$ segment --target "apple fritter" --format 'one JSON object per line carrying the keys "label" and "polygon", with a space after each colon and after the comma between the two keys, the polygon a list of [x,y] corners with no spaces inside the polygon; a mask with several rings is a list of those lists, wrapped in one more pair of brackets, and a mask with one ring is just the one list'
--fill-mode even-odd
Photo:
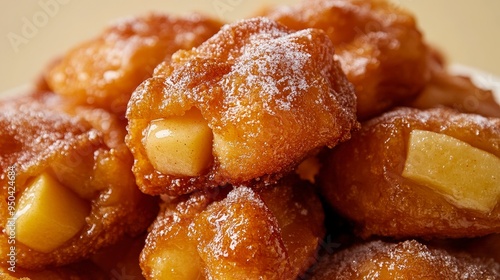
{"label": "apple fritter", "polygon": [[135,158],[134,171],[139,186],[144,193],[178,195],[188,193],[198,189],[229,184],[274,183],[308,156],[325,146],[332,147],[350,137],[350,131],[358,126],[355,115],[355,96],[352,86],[347,80],[333,56],[333,46],[322,30],[311,29],[295,32],[266,18],[255,18],[224,26],[221,31],[198,47],[188,51],[180,51],[174,54],[171,60],[158,66],[153,77],[141,84],[134,93],[130,101],[127,116],[129,121],[127,143]]}
{"label": "apple fritter", "polygon": [[313,270],[311,280],[319,280],[340,279],[344,280],[357,279],[498,279],[500,275],[500,264],[494,262],[490,259],[474,258],[466,254],[454,254],[441,249],[430,248],[414,240],[397,243],[390,243],[379,241],[374,241],[358,244],[334,254],[325,256]]}
{"label": "apple fritter", "polygon": [[466,114],[445,108],[422,110],[406,108],[401,108],[386,113],[363,124],[361,130],[354,134],[351,140],[339,146],[327,155],[319,176],[319,180],[324,196],[337,210],[356,224],[358,232],[364,237],[374,235],[398,237],[444,238],[449,237],[470,237],[486,235],[500,231],[500,122],[499,118],[488,118],[473,114]]}
{"label": "apple fritter", "polygon": [[428,59],[429,53],[413,17],[410,13],[385,0],[307,0],[293,6],[278,6],[261,14],[279,22],[290,28],[297,30],[308,28],[318,28],[324,30],[332,41],[336,49],[336,56],[340,62],[343,70],[348,78],[355,85],[357,97],[357,114],[360,119],[365,120],[383,112],[397,104],[417,96],[429,78]]}
{"label": "apple fritter", "polygon": [[308,268],[316,259],[318,245],[324,234],[324,212],[318,197],[308,183],[287,177],[275,186],[262,189],[254,189],[244,186],[232,188],[213,189],[209,192],[195,192],[190,197],[184,196],[164,204],[164,209],[151,228],[141,258],[141,266],[147,279],[294,279]]}
{"label": "apple fritter", "polygon": [[112,133],[124,136],[124,131],[114,131],[113,128],[124,129],[120,126],[113,126],[102,111],[88,117],[97,123],[98,116],[102,116],[101,123],[107,129],[97,130],[92,124],[80,117],[67,115],[59,111],[43,108],[43,104],[30,103],[13,106],[14,102],[7,106],[4,102],[0,115],[0,164],[3,170],[10,170],[10,175],[3,173],[0,179],[2,186],[11,186],[1,194],[0,207],[1,221],[0,250],[2,263],[8,256],[2,252],[8,252],[11,236],[16,237],[17,267],[28,269],[41,269],[52,266],[60,266],[86,258],[100,248],[115,243],[126,235],[135,235],[144,231],[155,217],[157,209],[156,199],[140,193],[131,170],[133,158],[124,143],[118,144]]}
{"label": "apple fritter", "polygon": [[59,94],[73,100],[79,104],[84,104],[102,108],[122,116],[125,112],[128,101],[133,91],[141,82],[150,77],[158,63],[167,59],[176,51],[180,49],[189,49],[198,45],[217,32],[222,24],[217,21],[198,14],[194,14],[183,17],[177,17],[160,14],[151,14],[146,16],[124,19],[110,26],[99,36],[81,44],[68,52],[63,58],[50,65],[45,78],[50,89]]}

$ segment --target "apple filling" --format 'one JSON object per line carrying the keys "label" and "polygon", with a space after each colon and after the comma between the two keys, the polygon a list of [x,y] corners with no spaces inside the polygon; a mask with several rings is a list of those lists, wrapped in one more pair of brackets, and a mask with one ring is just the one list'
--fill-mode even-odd
{"label": "apple filling", "polygon": [[427,131],[415,130],[410,133],[408,152],[402,176],[420,184],[426,186],[443,195],[453,204],[457,207],[476,210],[487,213],[494,209],[500,197],[500,159],[494,155],[453,137],[438,133]]}
{"label": "apple filling", "polygon": [[181,116],[155,120],[151,122],[146,133],[145,148],[147,156],[155,169],[164,174],[179,176],[198,176],[209,167],[213,159],[212,150],[213,134],[206,121],[197,109],[191,109]]}
{"label": "apple filling", "polygon": [[16,239],[21,243],[37,251],[45,253],[49,253],[56,249],[77,234],[83,227],[86,223],[85,218],[90,214],[90,203],[78,196],[69,189],[63,186],[48,174],[44,173],[35,178],[35,179],[27,189],[23,192],[18,201],[16,216]]}
{"label": "apple filling", "polygon": [[195,243],[188,238],[187,225],[183,225],[186,227],[178,230],[169,241],[168,244],[162,246],[161,250],[157,250],[151,259],[154,260],[151,264],[154,278],[163,279],[200,279],[202,273],[201,269],[201,261]]}

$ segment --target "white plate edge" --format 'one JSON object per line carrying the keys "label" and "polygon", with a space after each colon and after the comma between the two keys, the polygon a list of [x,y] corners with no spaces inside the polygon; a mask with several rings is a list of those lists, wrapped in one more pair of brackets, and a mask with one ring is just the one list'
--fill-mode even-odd
{"label": "white plate edge", "polygon": [[461,75],[470,77],[472,81],[477,87],[488,90],[492,91],[496,101],[500,104],[500,78],[492,74],[482,70],[472,67],[460,64],[450,64],[447,69],[453,74],[457,75]]}

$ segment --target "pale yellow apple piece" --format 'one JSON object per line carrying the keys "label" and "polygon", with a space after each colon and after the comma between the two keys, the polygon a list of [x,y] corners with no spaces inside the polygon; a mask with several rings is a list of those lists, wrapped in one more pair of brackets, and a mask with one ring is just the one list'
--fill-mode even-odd
{"label": "pale yellow apple piece", "polygon": [[430,188],[443,195],[453,204],[457,207],[476,210],[488,213],[494,209],[500,198],[500,159],[494,155],[453,137],[429,131],[413,130],[410,135],[408,153],[402,176]]}
{"label": "pale yellow apple piece", "polygon": [[161,250],[156,250],[158,253],[152,256],[151,269],[155,274],[150,276],[155,279],[166,279],[193,280],[202,279],[201,264],[201,260],[196,249],[196,244],[190,241],[187,236],[179,238],[175,237],[170,240],[168,245],[162,245]]}
{"label": "pale yellow apple piece", "polygon": [[155,120],[150,123],[146,136],[145,147],[148,158],[155,169],[164,174],[179,176],[196,176],[201,175],[204,170],[209,167],[213,159],[212,148],[213,134],[206,121],[197,109],[191,109],[181,116]]}
{"label": "pale yellow apple piece", "polygon": [[59,247],[78,233],[86,223],[85,219],[88,215],[90,211],[90,203],[79,197],[69,189],[63,186],[48,174],[44,173],[37,177],[29,187],[23,192],[18,201],[16,216],[16,240],[37,251],[45,253],[51,252]]}

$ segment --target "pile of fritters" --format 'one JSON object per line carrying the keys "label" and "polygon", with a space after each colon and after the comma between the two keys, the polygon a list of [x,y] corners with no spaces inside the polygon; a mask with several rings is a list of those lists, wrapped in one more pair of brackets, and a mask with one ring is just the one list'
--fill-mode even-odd
{"label": "pile of fritters", "polygon": [[[21,97],[0,101],[0,164],[3,170],[15,170],[15,204],[6,188],[0,195],[0,270],[2,279],[104,279],[126,277],[153,279],[458,279],[465,275],[474,279],[500,279],[500,108],[491,91],[476,87],[469,78],[451,75],[441,54],[425,42],[412,15],[384,0],[308,0],[293,6],[267,8],[256,17],[225,24],[198,14],[183,17],[155,14],[118,21],[97,37],[78,46],[50,64],[33,91]],[[16,273],[8,263],[14,234],[16,254]],[[0,178],[1,186],[8,186],[12,179],[5,171]],[[16,218],[16,233],[12,232],[11,218]]]}

